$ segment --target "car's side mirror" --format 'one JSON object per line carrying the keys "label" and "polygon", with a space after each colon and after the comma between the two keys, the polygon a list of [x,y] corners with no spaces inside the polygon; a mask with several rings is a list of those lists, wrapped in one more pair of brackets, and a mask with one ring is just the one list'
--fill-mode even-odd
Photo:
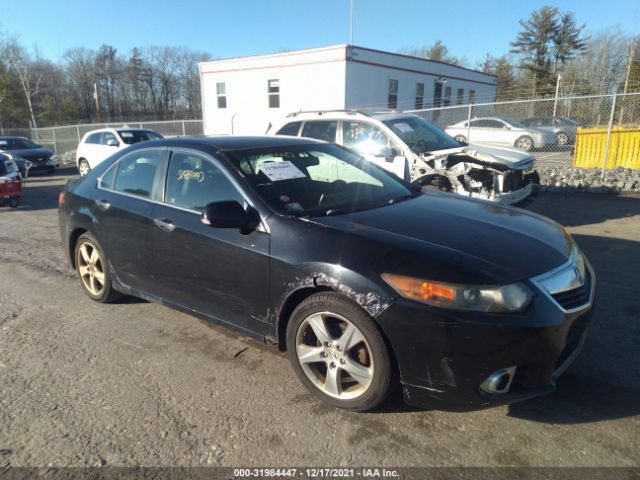
{"label": "car's side mirror", "polygon": [[117,147],[119,144],[116,140],[112,139],[111,139],[107,141],[107,146],[113,146]]}
{"label": "car's side mirror", "polygon": [[255,216],[248,212],[238,201],[222,201],[218,202],[209,203],[204,209],[201,215],[201,222],[215,228],[225,228],[245,230],[255,225]]}

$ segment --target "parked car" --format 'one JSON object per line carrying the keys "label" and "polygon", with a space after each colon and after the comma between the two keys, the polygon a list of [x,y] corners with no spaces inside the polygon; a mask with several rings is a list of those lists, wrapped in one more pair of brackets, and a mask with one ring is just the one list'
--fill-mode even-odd
{"label": "parked car", "polygon": [[152,130],[123,127],[118,129],[112,128],[107,128],[89,131],[82,138],[76,151],[76,162],[80,175],[84,176],[91,170],[104,160],[118,151],[139,142],[164,138],[161,134]]}
{"label": "parked car", "polygon": [[83,178],[71,179],[59,198],[59,224],[65,252],[85,293],[93,300],[108,303],[124,293],[167,305],[274,343],[287,351],[294,371],[309,391],[333,406],[362,411],[380,405],[399,379],[406,402],[420,407],[467,410],[514,402],[554,391],[556,380],[576,357],[584,341],[594,300],[595,274],[569,233],[555,222],[523,210],[421,189],[379,168],[344,147],[308,139],[280,137],[225,137],[166,139],[133,146],[106,159]]}
{"label": "parked car", "polygon": [[282,124],[274,125],[268,132],[279,135],[300,136],[336,143],[347,147],[361,154],[368,160],[406,180],[427,188],[433,188],[500,203],[512,204],[522,201],[531,194],[533,181],[537,178],[534,169],[535,160],[532,156],[516,149],[460,144],[434,124],[416,115],[392,112],[335,111],[292,112]]}
{"label": "parked car", "polygon": [[525,126],[519,119],[511,117],[483,117],[470,120],[468,127],[466,120],[445,128],[446,132],[457,140],[463,142],[471,142],[496,145],[509,145],[527,151],[546,148],[552,145],[557,141],[553,131]]}
{"label": "parked car", "polygon": [[23,181],[22,177],[14,160],[10,155],[0,153],[0,207],[4,206],[6,202],[10,207],[15,208],[19,206],[22,192]]}
{"label": "parked car", "polygon": [[14,136],[0,136],[0,151],[11,154],[15,159],[22,158],[31,162],[31,172],[44,171],[49,174],[53,173],[59,165],[59,161],[52,150],[45,148],[38,144],[24,137]]}
{"label": "parked car", "polygon": [[561,146],[575,144],[577,129],[579,125],[577,121],[564,117],[554,116],[548,116],[546,117],[534,117],[521,120],[522,124],[528,127],[532,127],[544,129],[552,131],[556,136],[557,144]]}
{"label": "parked car", "polygon": [[26,180],[32,165],[32,162],[29,161],[15,155],[10,154],[6,152],[0,152],[0,160],[5,161],[8,159],[12,161],[15,165],[19,172],[22,180]]}

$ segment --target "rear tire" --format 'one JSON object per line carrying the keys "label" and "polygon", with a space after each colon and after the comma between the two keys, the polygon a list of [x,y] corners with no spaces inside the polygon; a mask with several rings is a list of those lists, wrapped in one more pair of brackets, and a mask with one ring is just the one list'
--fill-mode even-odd
{"label": "rear tire", "polygon": [[563,132],[559,132],[557,135],[557,137],[558,145],[563,146],[567,145],[569,141],[569,137],[568,137],[567,133]]}
{"label": "rear tire", "polygon": [[288,357],[296,374],[309,391],[324,402],[339,408],[355,411],[366,411],[375,408],[385,400],[392,389],[394,368],[391,355],[384,339],[373,319],[354,302],[334,292],[322,292],[310,296],[296,307],[287,326],[286,336]]}
{"label": "rear tire", "polygon": [[93,300],[102,303],[109,303],[121,297],[121,293],[114,290],[111,281],[109,263],[96,239],[89,233],[84,233],[78,239],[75,246],[75,255],[76,269],[78,273],[81,285],[86,294]]}
{"label": "rear tire", "polygon": [[13,196],[15,197],[10,197],[8,201],[8,205],[12,208],[17,208],[20,204],[20,197],[17,197]]}
{"label": "rear tire", "polygon": [[462,135],[457,135],[454,137],[456,141],[461,142],[467,143],[466,137]]}

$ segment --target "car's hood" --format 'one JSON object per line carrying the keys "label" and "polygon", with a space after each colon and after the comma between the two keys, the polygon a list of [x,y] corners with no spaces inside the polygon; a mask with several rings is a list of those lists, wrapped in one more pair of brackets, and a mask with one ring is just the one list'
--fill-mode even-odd
{"label": "car's hood", "polygon": [[474,144],[470,144],[461,148],[443,150],[430,152],[435,155],[446,154],[454,154],[458,153],[465,154],[483,162],[490,163],[495,163],[505,165],[511,168],[527,168],[531,166],[534,160],[533,156],[523,150],[509,147],[504,147]]}
{"label": "car's hood", "polygon": [[520,149],[509,147],[504,147],[483,145],[469,144],[464,150],[466,154],[473,153],[474,158],[482,159],[488,161],[483,158],[478,158],[483,156],[482,154],[489,154],[493,159],[505,164],[513,168],[517,168],[532,163],[534,159],[532,155]]}
{"label": "car's hood", "polygon": [[24,149],[5,151],[8,153],[30,160],[38,158],[47,158],[52,156],[54,154],[51,150],[44,148],[35,148],[33,149]]}
{"label": "car's hood", "polygon": [[[415,198],[384,207],[341,215],[312,218],[314,222],[380,242],[380,252],[387,251],[383,267],[395,269],[394,273],[410,274],[441,281],[503,284],[527,279],[557,267],[567,261],[573,247],[573,240],[560,225],[547,218],[515,208],[498,206],[488,202],[461,198],[457,195],[430,191]],[[382,245],[394,245],[391,250]],[[381,259],[371,259],[372,263]]]}

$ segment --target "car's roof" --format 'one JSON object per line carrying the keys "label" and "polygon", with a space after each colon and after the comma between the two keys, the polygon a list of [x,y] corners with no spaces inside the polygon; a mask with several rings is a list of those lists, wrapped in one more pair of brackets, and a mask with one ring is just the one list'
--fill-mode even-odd
{"label": "car's roof", "polygon": [[102,132],[108,131],[109,132],[118,131],[116,132],[123,131],[154,131],[148,128],[130,127],[124,126],[122,127],[106,127],[92,130],[88,131],[85,135]]}
{"label": "car's roof", "polygon": [[[302,145],[309,145],[322,144],[327,143],[318,140],[288,136],[196,136],[192,137],[181,137],[160,139],[152,141],[154,145],[170,147],[183,147],[187,148],[200,147],[212,147],[222,151],[228,151],[248,149],[255,149],[274,147],[282,147]],[[145,142],[145,145],[150,145],[150,142]]]}
{"label": "car's roof", "polygon": [[0,136],[0,140],[13,140],[17,139],[24,140],[30,140],[26,137],[20,136]]}
{"label": "car's roof", "polygon": [[297,121],[307,121],[312,120],[316,121],[331,120],[357,119],[362,120],[372,119],[382,121],[412,116],[413,114],[387,110],[331,110],[323,111],[319,110],[315,111],[295,112],[288,117],[284,123],[291,123]]}

